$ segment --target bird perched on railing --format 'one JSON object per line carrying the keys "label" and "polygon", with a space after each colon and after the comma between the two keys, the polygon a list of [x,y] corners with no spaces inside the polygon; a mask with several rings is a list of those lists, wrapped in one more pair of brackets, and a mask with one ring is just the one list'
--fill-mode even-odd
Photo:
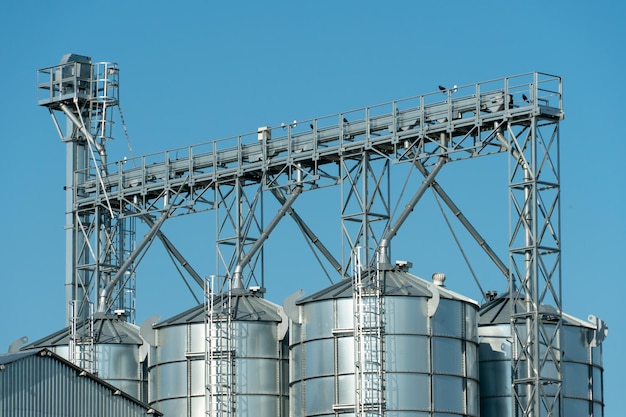
{"label": "bird perched on railing", "polygon": [[[447,88],[441,85],[438,86],[438,87],[441,92],[445,94],[448,90]],[[451,92],[455,93],[458,89],[457,85],[454,85],[452,89],[450,89]]]}

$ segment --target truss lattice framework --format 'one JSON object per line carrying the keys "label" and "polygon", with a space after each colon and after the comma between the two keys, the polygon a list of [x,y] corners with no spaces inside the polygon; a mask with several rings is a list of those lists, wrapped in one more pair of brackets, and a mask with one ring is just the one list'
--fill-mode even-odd
{"label": "truss lattice framework", "polygon": [[561,350],[560,336],[562,323],[560,229],[559,127],[558,123],[540,118],[531,118],[526,128],[514,135],[510,134],[510,206],[512,219],[510,237],[510,257],[512,278],[519,287],[510,292],[514,311],[511,319],[513,340],[512,368],[513,386],[513,409],[521,416],[562,416],[561,391],[562,387]]}
{"label": "truss lattice framework", "polygon": [[[72,269],[76,273],[73,286],[74,300],[77,300],[76,317],[84,318],[88,317],[88,306],[92,305],[97,298],[98,294],[117,273],[120,267],[133,251],[135,246],[135,218],[110,218],[108,210],[98,206],[95,211],[83,213],[74,213],[73,240],[77,243],[74,247],[74,265]],[[135,310],[134,300],[135,276],[134,270],[129,270],[116,285],[112,296],[108,301],[107,311],[122,311],[134,322]]]}
{"label": "truss lattice framework", "polygon": [[382,156],[373,152],[361,152],[354,157],[341,157],[342,187],[342,228],[344,237],[342,249],[345,268],[343,273],[347,276],[352,266],[346,260],[347,255],[352,259],[353,248],[362,247],[362,264],[371,265],[376,260],[375,253],[383,231],[388,227],[390,218],[390,160],[386,155]]}
{"label": "truss lattice framework", "polygon": [[[217,223],[216,236],[218,275],[226,283],[238,263],[256,241],[263,230],[263,194],[260,190],[261,185],[257,183],[246,184],[241,180],[237,180],[233,185],[227,184],[215,187],[215,200],[217,204],[216,219]],[[249,286],[250,282],[263,286],[262,278],[263,272],[263,253],[262,248],[256,253],[252,254],[253,258],[249,265],[245,287]]]}
{"label": "truss lattice framework", "polygon": [[[511,291],[516,311],[511,319],[514,339],[512,366],[515,409],[527,416],[560,415],[560,259],[558,146],[558,122],[563,118],[561,78],[541,73],[522,74],[400,100],[317,119],[270,128],[249,134],[108,164],[104,144],[107,134],[90,123],[101,119],[99,113],[115,103],[88,107],[88,103],[101,99],[96,75],[92,77],[90,59],[83,58],[39,71],[39,104],[48,107],[52,113],[62,111],[70,121],[67,135],[60,134],[68,146],[68,273],[72,278],[71,300],[93,297],[117,267],[116,279],[124,272],[118,262],[129,252],[118,248],[126,239],[113,239],[123,222],[139,217],[161,216],[149,234],[168,217],[218,209],[218,263],[226,271],[242,258],[249,240],[256,241],[255,233],[262,229],[262,194],[270,188],[282,195],[289,190],[305,191],[343,183],[344,239],[350,245],[378,246],[381,232],[371,224],[378,220],[387,227],[389,218],[388,185],[393,164],[410,163],[427,169],[443,159],[448,162],[507,152],[511,155],[510,192],[511,211],[510,282],[520,284]],[[262,255],[248,265],[250,277],[263,283]],[[143,240],[124,262],[125,267],[147,246]],[[557,315],[544,315],[541,305],[551,303],[557,311]],[[343,276],[348,265],[338,269]],[[118,84],[112,75],[111,86]],[[283,209],[292,210],[286,202]]]}

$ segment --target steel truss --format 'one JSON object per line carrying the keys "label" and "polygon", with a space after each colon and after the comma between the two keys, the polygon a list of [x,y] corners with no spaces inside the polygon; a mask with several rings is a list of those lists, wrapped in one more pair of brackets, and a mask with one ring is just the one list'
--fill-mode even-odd
{"label": "steel truss", "polygon": [[559,125],[534,116],[529,119],[527,125],[517,133],[510,132],[510,203],[511,215],[510,248],[511,278],[519,287],[510,292],[514,311],[511,319],[513,340],[512,358],[513,408],[519,416],[562,416],[561,391],[562,387],[561,350],[562,305],[561,300],[560,204],[559,141]]}
{"label": "steel truss", "polygon": [[[264,284],[262,244],[281,217],[288,213],[319,251],[343,277],[350,271],[350,255],[357,246],[363,247],[369,265],[378,255],[383,269],[390,258],[389,242],[426,189],[432,186],[450,208],[456,207],[433,179],[445,163],[507,152],[511,158],[510,188],[511,217],[510,265],[507,275],[517,309],[512,318],[514,341],[513,369],[516,413],[536,417],[560,415],[560,259],[558,144],[558,122],[563,118],[561,78],[543,73],[530,73],[488,81],[387,103],[322,118],[263,128],[250,134],[110,163],[104,159],[103,146],[85,134],[79,118],[90,124],[99,117],[88,117],[91,96],[81,77],[72,76],[76,88],[69,92],[54,74],[72,64],[76,75],[82,70],[76,62],[40,70],[39,104],[64,113],[71,122],[71,134],[64,138],[68,144],[68,214],[68,269],[72,275],[72,300],[93,298],[94,292],[121,280],[155,235],[168,242],[159,230],[166,218],[216,209],[217,270],[223,282],[237,276],[245,280],[234,285]],[[340,264],[320,242],[291,205],[301,192],[342,184],[342,215],[344,248]],[[392,226],[389,193],[393,165],[412,163],[426,178],[409,203]],[[113,249],[126,239],[114,239],[122,222],[139,217],[151,225],[147,237],[130,252]],[[263,226],[263,193],[271,191],[282,206],[268,226]],[[503,265],[465,218],[457,216],[502,271]],[[550,303],[559,313],[549,317],[542,314],[541,305]],[[181,263],[185,260],[170,244],[165,245]],[[95,152],[101,156],[96,164],[90,162]],[[546,320],[558,325],[545,326]]]}
{"label": "steel truss", "polygon": [[[388,225],[390,218],[390,167],[391,161],[387,155],[381,155],[373,151],[362,151],[353,156],[347,155],[341,158],[342,188],[342,227],[344,238],[342,247],[343,259],[349,254],[352,259],[353,248],[361,247],[363,251],[362,264],[371,266],[376,259],[375,252],[379,245],[382,232]],[[347,269],[352,267],[349,263],[344,261]],[[344,270],[346,276],[348,271]]]}
{"label": "steel truss", "polygon": [[[217,226],[216,233],[217,263],[218,267],[217,276],[222,278],[224,284],[241,259],[257,241],[263,230],[263,193],[259,191],[260,183],[248,183],[238,178],[233,184],[226,184],[215,187],[216,215]],[[252,254],[253,258],[249,264],[249,273],[245,274],[247,278],[241,287],[246,287],[252,282],[256,285],[263,285],[261,278],[263,271],[262,266],[263,254],[262,249]],[[260,274],[258,279],[256,273]]]}

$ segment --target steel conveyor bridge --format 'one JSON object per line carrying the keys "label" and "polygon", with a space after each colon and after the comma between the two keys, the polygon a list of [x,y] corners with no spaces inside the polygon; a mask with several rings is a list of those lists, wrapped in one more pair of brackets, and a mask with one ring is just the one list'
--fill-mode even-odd
{"label": "steel conveyor bridge", "polygon": [[[508,151],[508,143],[501,138],[508,126],[528,126],[530,118],[537,116],[549,119],[558,119],[562,117],[559,78],[533,73],[419,96],[316,119],[287,124],[283,126],[261,128],[258,132],[108,164],[102,169],[103,174],[100,181],[95,166],[84,172],[77,171],[76,176],[85,180],[76,184],[74,199],[76,210],[84,210],[94,206],[111,204],[117,214],[122,216],[161,211],[164,206],[154,203],[169,193],[175,193],[186,201],[179,206],[197,209],[196,205],[207,202],[205,191],[223,184],[233,184],[238,180],[256,184],[271,177],[265,187],[281,187],[301,181],[313,184],[329,174],[322,169],[328,164],[337,165],[340,159],[370,151],[399,162],[423,161],[426,166],[435,158],[444,156],[451,161]],[[129,211],[124,209],[130,204],[137,210]]]}

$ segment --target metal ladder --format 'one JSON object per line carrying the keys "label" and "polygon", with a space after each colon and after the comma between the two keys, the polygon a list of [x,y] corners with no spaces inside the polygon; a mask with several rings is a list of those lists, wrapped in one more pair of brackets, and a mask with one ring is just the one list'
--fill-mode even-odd
{"label": "metal ladder", "polygon": [[355,415],[361,417],[382,417],[385,413],[385,394],[384,371],[385,348],[384,319],[384,289],[383,276],[377,264],[375,274],[370,273],[369,279],[363,280],[360,247],[356,247],[354,253],[354,263],[353,291],[354,313],[355,375]]}
{"label": "metal ladder", "polygon": [[235,353],[232,338],[232,322],[233,314],[231,303],[231,286],[229,280],[227,293],[222,292],[214,293],[214,276],[205,282],[205,307],[206,311],[205,334],[206,349],[205,354],[206,369],[205,373],[206,389],[206,415],[210,417],[233,417],[235,413]]}
{"label": "metal ladder", "polygon": [[96,352],[93,315],[94,311],[93,307],[93,303],[89,303],[89,317],[83,321],[78,315],[77,301],[70,302],[70,328],[68,348],[69,348],[69,361],[93,374],[97,373],[96,364]]}
{"label": "metal ladder", "polygon": [[107,111],[109,107],[118,106],[119,70],[115,64],[103,62],[101,63],[96,63],[92,65],[92,98],[89,102],[90,108],[90,126],[93,139],[103,144],[108,140],[112,140],[113,116],[113,112]]}

